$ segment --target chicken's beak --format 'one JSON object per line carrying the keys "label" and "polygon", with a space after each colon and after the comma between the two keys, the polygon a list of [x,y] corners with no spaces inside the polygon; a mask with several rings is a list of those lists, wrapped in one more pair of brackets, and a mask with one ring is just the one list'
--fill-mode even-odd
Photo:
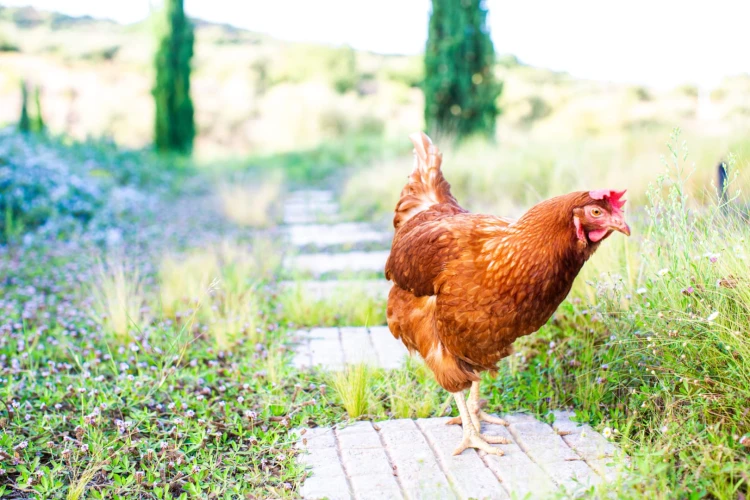
{"label": "chicken's beak", "polygon": [[612,225],[612,229],[616,230],[626,235],[626,236],[630,236],[631,232],[629,227],[627,223],[626,224],[624,220],[618,220]]}

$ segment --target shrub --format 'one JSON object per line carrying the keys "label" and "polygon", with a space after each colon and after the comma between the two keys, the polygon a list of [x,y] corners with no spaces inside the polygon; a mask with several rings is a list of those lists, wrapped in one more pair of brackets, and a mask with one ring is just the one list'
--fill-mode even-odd
{"label": "shrub", "polygon": [[0,241],[7,242],[11,234],[39,227],[52,218],[67,218],[82,223],[88,222],[104,202],[105,187],[99,182],[93,182],[86,168],[66,162],[54,148],[46,147],[36,139],[16,134],[0,134],[0,213],[5,214],[0,221]]}

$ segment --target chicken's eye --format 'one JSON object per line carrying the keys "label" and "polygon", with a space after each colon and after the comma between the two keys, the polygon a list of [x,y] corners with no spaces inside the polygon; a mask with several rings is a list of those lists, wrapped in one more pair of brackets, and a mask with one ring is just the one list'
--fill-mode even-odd
{"label": "chicken's eye", "polygon": [[598,208],[593,208],[591,211],[592,216],[594,217],[598,217],[602,215],[602,210]]}

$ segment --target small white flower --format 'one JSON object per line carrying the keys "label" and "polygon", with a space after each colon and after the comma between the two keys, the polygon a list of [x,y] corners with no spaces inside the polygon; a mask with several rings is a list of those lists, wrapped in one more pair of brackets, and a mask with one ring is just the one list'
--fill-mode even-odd
{"label": "small white flower", "polygon": [[664,269],[659,270],[657,274],[660,276],[662,276],[666,275],[669,271],[670,270],[666,268],[662,268]]}
{"label": "small white flower", "polygon": [[647,289],[642,287],[638,289],[637,289],[636,293],[638,293],[640,295],[644,295],[647,291]]}
{"label": "small white flower", "polygon": [[709,322],[715,321],[714,320],[719,316],[719,312],[718,311],[714,311],[705,319]]}
{"label": "small white flower", "polygon": [[608,427],[605,427],[602,432],[602,434],[606,439],[610,439],[612,435],[612,429]]}

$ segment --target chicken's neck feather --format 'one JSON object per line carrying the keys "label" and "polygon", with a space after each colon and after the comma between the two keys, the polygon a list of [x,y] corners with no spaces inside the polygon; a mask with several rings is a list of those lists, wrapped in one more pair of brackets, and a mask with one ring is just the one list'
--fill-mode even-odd
{"label": "chicken's neck feather", "polygon": [[489,281],[495,283],[506,283],[527,282],[529,276],[534,276],[528,286],[535,287],[535,282],[546,299],[555,300],[564,298],[585,262],[598,247],[599,243],[583,242],[577,239],[572,210],[579,202],[578,197],[568,195],[543,202],[533,207],[516,222],[506,227],[499,228],[492,234],[486,234],[486,239],[482,242],[478,260],[484,261],[487,270],[492,276],[488,276]]}

